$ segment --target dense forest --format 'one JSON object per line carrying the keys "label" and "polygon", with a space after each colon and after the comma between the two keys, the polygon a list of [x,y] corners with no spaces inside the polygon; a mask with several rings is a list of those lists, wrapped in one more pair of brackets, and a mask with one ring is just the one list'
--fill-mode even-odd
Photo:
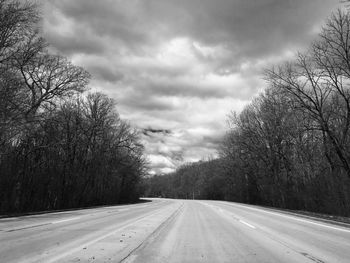
{"label": "dense forest", "polygon": [[65,57],[49,52],[48,45],[41,33],[39,10],[36,4],[24,1],[0,0],[0,213],[8,213],[67,208],[136,201],[139,195],[139,182],[146,169],[142,146],[137,133],[126,121],[120,119],[115,108],[115,102],[103,93],[88,93],[89,73],[82,68],[74,65]]}
{"label": "dense forest", "polygon": [[232,113],[229,117],[229,126],[227,134],[219,148],[219,155],[218,159],[184,165],[171,174],[149,178],[144,181],[145,195],[180,198],[209,199],[227,200],[292,209],[297,209],[349,216],[350,210],[350,14],[339,10],[331,16],[325,24],[318,38],[312,43],[307,51],[297,54],[294,60],[266,71],[264,76],[268,84],[267,89],[257,97],[238,114]]}

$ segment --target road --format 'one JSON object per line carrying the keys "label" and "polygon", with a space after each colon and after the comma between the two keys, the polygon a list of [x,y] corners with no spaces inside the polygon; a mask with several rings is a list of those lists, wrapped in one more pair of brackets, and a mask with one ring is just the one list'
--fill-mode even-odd
{"label": "road", "polygon": [[0,219],[0,262],[130,262],[249,262],[279,262],[309,262],[314,263],[333,262],[350,262],[350,228],[274,210],[259,207],[219,201],[155,199],[151,202],[130,205],[103,207],[20,217]]}

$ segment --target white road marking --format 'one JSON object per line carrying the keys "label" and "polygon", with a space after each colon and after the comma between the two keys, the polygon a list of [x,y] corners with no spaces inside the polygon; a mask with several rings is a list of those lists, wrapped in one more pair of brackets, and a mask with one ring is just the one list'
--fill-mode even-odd
{"label": "white road marking", "polygon": [[241,223],[246,225],[247,226],[251,228],[256,229],[256,227],[242,220],[239,220],[240,223],[241,221]]}
{"label": "white road marking", "polygon": [[129,208],[125,208],[121,209],[118,209],[118,211],[127,211],[131,209]]}
{"label": "white road marking", "polygon": [[4,217],[6,218],[0,218],[0,222],[5,221],[5,222],[8,221],[18,220],[20,218],[16,217],[8,218]]}
{"label": "white road marking", "polygon": [[56,224],[65,222],[79,219],[82,217],[73,217],[75,218],[71,218],[55,221],[53,221],[52,224]]}
{"label": "white road marking", "polygon": [[331,229],[350,233],[350,229],[348,229],[337,227],[332,226],[319,223],[313,222],[309,220],[299,218],[292,216],[284,215],[277,212],[273,212],[262,210],[264,209],[259,209],[246,206],[237,204],[232,204],[226,203],[224,204],[228,204],[232,206],[238,206],[252,210],[263,212],[269,214],[277,215],[278,216],[292,219],[298,221],[307,223],[323,227]]}
{"label": "white road marking", "polygon": [[122,209],[129,206],[134,206],[132,205],[115,205],[117,206],[112,206],[104,207],[102,208],[109,209],[117,209],[115,210],[119,209]]}
{"label": "white road marking", "polygon": [[1,231],[8,232],[12,232],[22,230],[33,228],[40,227],[40,226],[44,226],[52,224],[51,222],[46,222],[48,223],[35,224],[31,225],[27,225],[16,228],[8,229],[1,229]]}
{"label": "white road marking", "polygon": [[61,223],[65,222],[79,219],[81,217],[73,217],[75,218],[71,218],[60,220],[55,221],[51,222],[45,222],[36,224],[21,226],[16,228],[8,229],[1,229],[1,231],[10,232],[22,230],[44,226],[48,225]]}

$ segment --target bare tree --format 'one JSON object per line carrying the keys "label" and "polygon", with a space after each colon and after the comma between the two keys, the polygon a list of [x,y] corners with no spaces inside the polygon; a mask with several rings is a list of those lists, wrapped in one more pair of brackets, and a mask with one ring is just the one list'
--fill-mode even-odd
{"label": "bare tree", "polygon": [[36,5],[30,2],[11,0],[0,0],[0,213],[32,211],[136,201],[139,195],[138,189],[139,181],[145,173],[146,167],[143,155],[143,147],[140,142],[138,132],[120,118],[116,110],[114,101],[102,93],[85,94],[90,77],[89,73],[82,68],[74,65],[66,57],[49,53],[46,41],[42,37],[38,28],[39,16]]}
{"label": "bare tree", "polygon": [[276,87],[282,88],[291,94],[296,98],[300,108],[307,111],[317,124],[319,129],[325,134],[327,141],[324,146],[333,148],[331,149],[326,148],[326,153],[333,149],[340,161],[333,164],[334,160],[329,156],[329,160],[333,167],[341,164],[350,178],[350,157],[347,147],[349,143],[350,107],[350,94],[349,90],[350,64],[349,50],[350,32],[350,22],[348,14],[339,11],[333,15],[324,28],[320,36],[320,40],[314,43],[309,53],[305,55],[300,54],[296,63],[291,63],[277,69],[270,70],[267,74],[269,81]]}

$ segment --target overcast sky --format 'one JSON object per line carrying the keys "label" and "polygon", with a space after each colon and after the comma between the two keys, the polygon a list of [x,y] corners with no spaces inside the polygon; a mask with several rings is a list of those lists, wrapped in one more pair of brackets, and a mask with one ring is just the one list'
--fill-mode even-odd
{"label": "overcast sky", "polygon": [[92,75],[91,89],[105,92],[116,100],[119,113],[142,132],[142,138],[153,173],[164,173],[173,171],[175,167],[184,162],[195,161],[211,156],[216,156],[216,148],[227,128],[225,119],[231,110],[238,112],[266,86],[261,79],[261,72],[265,68],[291,58],[296,51],[305,49],[318,33],[322,25],[333,9],[338,8],[340,0],[82,0],[43,0],[44,33],[52,48],[71,59],[75,64],[85,67]]}

